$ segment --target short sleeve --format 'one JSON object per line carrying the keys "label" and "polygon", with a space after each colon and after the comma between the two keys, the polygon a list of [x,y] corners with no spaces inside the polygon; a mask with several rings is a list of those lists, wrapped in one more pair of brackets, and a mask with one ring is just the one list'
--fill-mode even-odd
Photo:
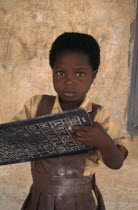
{"label": "short sleeve", "polygon": [[101,108],[99,109],[95,118],[95,121],[101,124],[107,133],[112,139],[117,146],[119,146],[119,147],[124,155],[125,159],[127,157],[128,153],[128,144],[127,139],[121,128],[122,127],[118,124],[120,123],[115,123],[115,122],[112,118],[110,114],[106,109],[107,108],[105,108],[101,106]]}
{"label": "short sleeve", "polygon": [[31,97],[24,105],[21,111],[18,112],[12,119],[12,121],[16,121],[23,120],[35,117],[36,112],[37,108],[42,96],[41,95],[38,95]]}

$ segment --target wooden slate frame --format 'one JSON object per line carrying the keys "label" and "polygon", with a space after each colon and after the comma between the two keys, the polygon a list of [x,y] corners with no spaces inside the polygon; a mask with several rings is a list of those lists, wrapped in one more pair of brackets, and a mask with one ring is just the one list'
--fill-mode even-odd
{"label": "wooden slate frame", "polygon": [[138,135],[138,2],[137,5],[137,11],[135,23],[135,29],[134,46],[133,59],[132,63],[131,76],[131,81],[130,92],[128,102],[128,113],[127,128],[128,132],[133,135]]}
{"label": "wooden slate frame", "polygon": [[72,137],[71,133],[73,132],[68,129],[68,126],[77,125],[92,125],[91,119],[88,113],[83,108],[75,109],[54,114],[45,115],[38,117],[14,122],[6,123],[0,125],[0,165],[5,165],[9,164],[25,162],[35,160],[50,158],[73,154],[78,154],[83,152],[87,152],[96,148],[90,147],[75,141]]}

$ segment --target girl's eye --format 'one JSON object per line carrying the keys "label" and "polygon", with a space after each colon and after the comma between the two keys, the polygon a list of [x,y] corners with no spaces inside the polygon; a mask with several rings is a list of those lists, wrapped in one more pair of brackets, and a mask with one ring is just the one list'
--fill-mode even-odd
{"label": "girl's eye", "polygon": [[85,76],[84,75],[84,73],[82,72],[78,72],[75,74],[79,77]]}
{"label": "girl's eye", "polygon": [[64,72],[60,71],[59,71],[55,73],[59,76],[63,76],[64,74]]}

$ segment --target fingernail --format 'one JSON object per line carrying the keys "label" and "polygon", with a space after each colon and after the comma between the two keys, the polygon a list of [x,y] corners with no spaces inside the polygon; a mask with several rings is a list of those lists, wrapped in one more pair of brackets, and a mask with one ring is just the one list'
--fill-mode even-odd
{"label": "fingernail", "polygon": [[72,131],[72,130],[71,126],[68,126],[68,130],[71,131]]}

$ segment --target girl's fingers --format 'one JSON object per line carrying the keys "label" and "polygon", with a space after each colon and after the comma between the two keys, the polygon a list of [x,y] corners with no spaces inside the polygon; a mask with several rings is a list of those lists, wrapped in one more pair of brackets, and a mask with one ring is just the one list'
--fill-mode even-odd
{"label": "girl's fingers", "polygon": [[79,131],[88,131],[88,130],[90,126],[80,126],[76,125],[78,126],[69,126],[68,129],[69,130],[74,132]]}
{"label": "girl's fingers", "polygon": [[75,136],[77,135],[72,134],[73,139],[76,141],[82,142],[82,138],[79,136]]}
{"label": "girl's fingers", "polygon": [[79,131],[81,130],[77,131],[73,134],[76,136],[81,137],[85,135],[84,132],[85,131]]}

